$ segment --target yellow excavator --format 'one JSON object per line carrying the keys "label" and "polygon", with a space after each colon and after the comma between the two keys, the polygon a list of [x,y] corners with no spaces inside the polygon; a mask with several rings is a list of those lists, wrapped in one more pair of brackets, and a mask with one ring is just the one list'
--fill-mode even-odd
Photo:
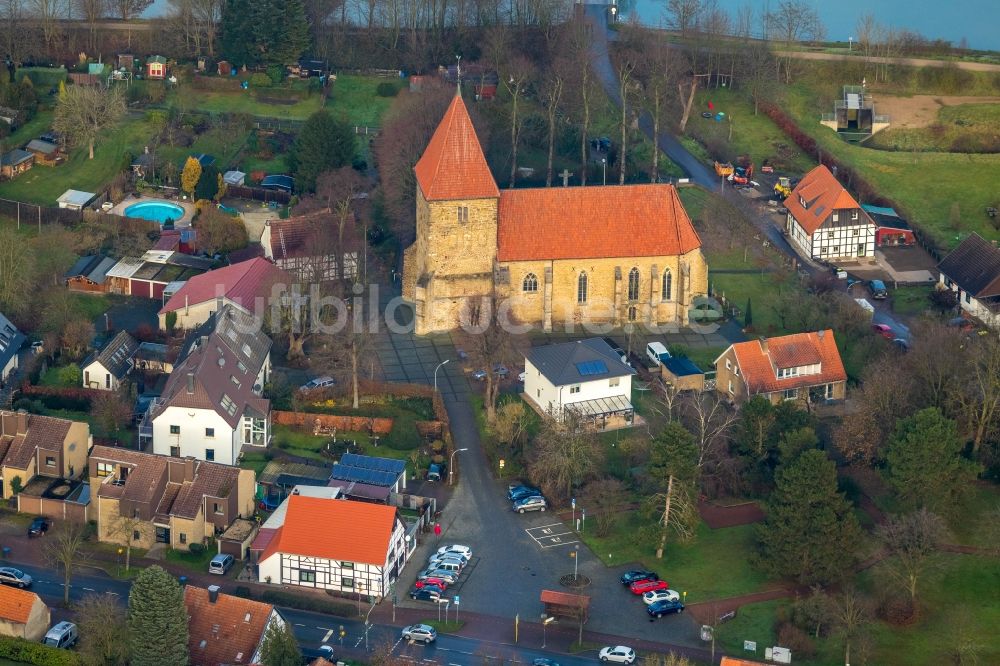
{"label": "yellow excavator", "polygon": [[792,194],[792,186],[790,178],[782,176],[778,178],[778,180],[773,189],[775,196],[783,200]]}

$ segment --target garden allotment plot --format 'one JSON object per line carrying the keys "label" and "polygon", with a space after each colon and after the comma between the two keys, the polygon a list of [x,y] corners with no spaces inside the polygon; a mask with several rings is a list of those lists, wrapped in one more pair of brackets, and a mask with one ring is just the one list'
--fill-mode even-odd
{"label": "garden allotment plot", "polygon": [[576,533],[561,523],[554,523],[552,524],[531,528],[525,528],[527,533],[542,549],[546,549],[579,543]]}

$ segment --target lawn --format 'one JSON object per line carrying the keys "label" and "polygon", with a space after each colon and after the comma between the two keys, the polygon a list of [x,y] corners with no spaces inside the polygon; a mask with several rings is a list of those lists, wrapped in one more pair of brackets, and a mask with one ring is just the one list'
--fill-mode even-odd
{"label": "lawn", "polygon": [[191,108],[214,113],[242,113],[257,117],[296,121],[305,120],[322,107],[322,95],[315,93],[292,104],[277,104],[260,101],[250,91],[225,92],[194,90],[187,88],[180,88],[175,95],[189,95],[193,98]]}
{"label": "lawn", "polygon": [[51,127],[53,116],[53,112],[49,110],[39,110],[32,119],[20,127],[3,141],[5,152],[14,147],[22,146],[31,140],[47,132]]}
{"label": "lawn", "polygon": [[193,573],[203,574],[207,572],[209,563],[213,557],[217,554],[217,550],[213,541],[200,553],[196,553],[189,551],[184,551],[171,548],[167,548],[165,558],[167,562],[181,566]]}
{"label": "lawn", "polygon": [[[760,603],[750,604],[739,608],[735,618],[718,626],[716,630],[717,650],[733,655],[743,656],[747,658],[762,657],[765,648],[777,644],[774,628],[775,617],[779,607],[787,603],[783,601],[769,601]],[[757,642],[757,653],[744,651],[744,642],[748,640]],[[799,663],[798,656],[795,663]]]}
{"label": "lawn", "polygon": [[[696,96],[696,102],[687,126],[687,133],[708,149],[715,158],[730,161],[741,155],[749,155],[758,170],[766,158],[779,171],[802,174],[815,166],[815,162],[799,149],[772,120],[762,113],[754,115],[752,103],[742,93],[726,89],[700,90]],[[710,100],[717,111],[726,113],[725,121],[718,122],[714,119],[705,119],[700,116]]]}
{"label": "lawn", "polygon": [[998,202],[995,173],[1000,172],[1000,154],[969,154],[922,152],[895,152],[876,150],[844,142],[833,132],[818,123],[819,113],[828,112],[832,100],[839,97],[840,82],[830,82],[824,86],[811,86],[801,83],[787,88],[783,107],[796,121],[802,129],[816,139],[818,148],[856,170],[863,177],[906,218],[928,234],[945,251],[952,249],[969,233],[974,231],[989,239],[1000,239],[1000,229],[984,212],[987,206],[996,206]]}
{"label": "lawn", "polygon": [[213,155],[216,159],[215,165],[222,173],[229,168],[246,142],[250,131],[236,134],[230,132],[223,128],[214,128],[197,136],[192,145],[188,147],[161,145],[157,150],[158,159],[167,162],[173,162],[179,167],[178,172],[182,170],[185,161],[190,155],[205,154]]}
{"label": "lawn", "polygon": [[1000,105],[992,104],[965,104],[954,106],[947,106],[939,108],[937,121],[929,126],[917,128],[890,128],[873,136],[867,143],[868,147],[890,150],[904,150],[949,151],[962,152],[968,148],[996,150],[1000,145]]}
{"label": "lawn", "polygon": [[255,452],[245,452],[241,457],[239,466],[244,469],[250,469],[254,471],[256,476],[259,476],[271,459],[267,454]]}
{"label": "lawn", "polygon": [[[805,293],[797,282],[790,280],[780,284],[775,279],[775,274],[757,272],[746,274],[737,274],[715,273],[710,270],[709,277],[710,287],[715,294],[722,295],[742,311],[746,309],[748,300],[751,304],[753,329],[767,336],[798,332],[790,330],[790,322],[782,322],[779,312],[783,300],[781,295],[783,291],[791,290],[797,293]],[[708,255],[707,259],[710,267],[714,266],[712,257]]]}
{"label": "lawn", "polygon": [[634,511],[623,515],[622,519],[607,537],[596,537],[589,528],[583,539],[594,553],[608,566],[619,566],[627,563],[640,562],[670,582],[671,588],[687,594],[687,601],[691,603],[746,594],[769,588],[767,577],[750,566],[746,555],[755,549],[752,525],[712,530],[703,524],[699,526],[696,539],[691,544],[680,544],[671,536],[662,560],[655,560],[655,544],[646,543],[636,537],[642,527],[650,522]]}
{"label": "lawn", "polygon": [[86,146],[72,148],[68,161],[55,167],[36,166],[13,180],[0,183],[0,197],[49,206],[55,205],[57,198],[68,189],[98,192],[120,171],[127,154],[138,154],[153,135],[153,126],[143,117],[130,114],[114,128],[105,131],[95,146],[95,159],[89,160]]}
{"label": "lawn", "polygon": [[[289,426],[275,425],[273,429],[273,446],[290,455],[330,462],[334,459],[324,453],[325,448],[335,453],[339,450],[333,442],[333,438],[329,436],[315,436],[310,433]],[[361,432],[337,432],[337,442],[352,440],[358,444],[358,448],[351,451],[368,455],[407,461],[412,476],[413,471],[410,459],[411,450],[400,450],[383,444],[376,446],[369,434]],[[243,468],[263,468],[267,461],[262,458],[247,460],[245,455]]]}
{"label": "lawn", "polygon": [[933,290],[932,287],[914,286],[905,286],[891,290],[892,308],[895,313],[907,315],[918,315],[923,313],[928,310],[931,304],[929,298]]}
{"label": "lawn", "polygon": [[327,102],[327,109],[334,115],[343,115],[353,125],[379,127],[384,114],[392,103],[394,97],[381,97],[376,94],[376,89],[379,83],[388,82],[394,83],[402,89],[407,85],[407,81],[383,78],[341,74],[333,84],[332,90]]}

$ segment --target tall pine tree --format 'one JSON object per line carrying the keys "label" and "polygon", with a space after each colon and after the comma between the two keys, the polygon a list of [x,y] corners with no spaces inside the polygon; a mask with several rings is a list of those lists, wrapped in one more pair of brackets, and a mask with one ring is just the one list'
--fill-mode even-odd
{"label": "tall pine tree", "polygon": [[154,565],[139,573],[132,585],[128,601],[127,616],[130,662],[131,666],[188,666],[188,628],[187,613],[184,603],[183,591],[177,580],[162,568]]}
{"label": "tall pine tree", "polygon": [[346,121],[333,118],[326,110],[320,110],[310,116],[304,124],[295,142],[289,157],[289,165],[294,175],[296,188],[300,191],[307,192],[314,191],[317,177],[324,172],[351,165],[355,152],[355,138],[352,128]]}
{"label": "tall pine tree", "polygon": [[301,662],[301,654],[295,638],[288,623],[279,626],[277,623],[271,623],[266,630],[261,649],[261,666],[298,666]]}
{"label": "tall pine tree", "polygon": [[849,571],[855,561],[860,535],[859,526],[848,502],[838,490],[835,464],[821,451],[813,449],[803,453],[789,463],[778,468],[776,475],[776,487],[769,501],[767,519],[757,527],[757,539],[760,547],[759,562],[762,568],[774,574],[807,584],[826,583],[839,579]]}
{"label": "tall pine tree", "polygon": [[969,489],[980,469],[978,465],[962,456],[963,443],[958,435],[955,422],[947,418],[936,408],[927,408],[897,423],[896,433],[890,442],[886,455],[889,482],[906,502],[915,508],[926,508],[944,515],[952,514]]}
{"label": "tall pine tree", "polygon": [[222,54],[236,66],[277,65],[294,64],[310,47],[309,24],[302,0],[226,0],[222,10],[221,21],[222,32],[220,46]]}

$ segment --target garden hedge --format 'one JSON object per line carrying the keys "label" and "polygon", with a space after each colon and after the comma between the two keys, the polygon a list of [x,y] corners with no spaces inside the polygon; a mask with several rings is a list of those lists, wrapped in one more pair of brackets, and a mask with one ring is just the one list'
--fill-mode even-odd
{"label": "garden hedge", "polygon": [[80,660],[76,653],[47,646],[20,638],[6,637],[0,637],[0,658],[8,659],[12,661],[39,666],[79,666]]}

